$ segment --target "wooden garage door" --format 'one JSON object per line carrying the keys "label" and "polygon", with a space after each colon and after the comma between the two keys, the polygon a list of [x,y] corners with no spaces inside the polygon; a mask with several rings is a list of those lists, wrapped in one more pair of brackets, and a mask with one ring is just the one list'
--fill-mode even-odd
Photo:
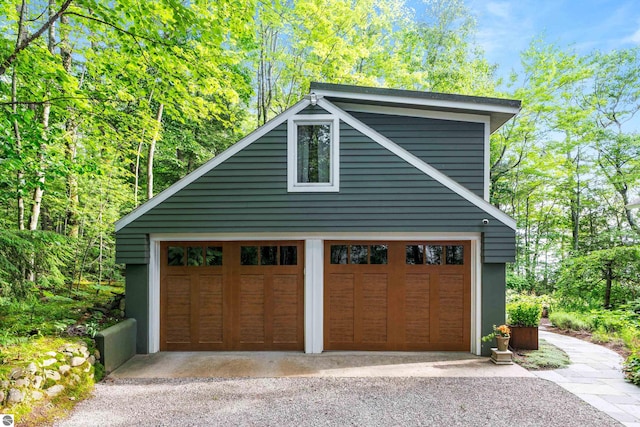
{"label": "wooden garage door", "polygon": [[329,350],[443,350],[470,351],[470,243],[466,241],[428,242],[369,242],[333,241],[325,243],[324,314],[324,349]]}
{"label": "wooden garage door", "polygon": [[277,242],[162,242],[161,247],[161,350],[304,350],[303,327],[303,266],[304,258],[302,242]]}

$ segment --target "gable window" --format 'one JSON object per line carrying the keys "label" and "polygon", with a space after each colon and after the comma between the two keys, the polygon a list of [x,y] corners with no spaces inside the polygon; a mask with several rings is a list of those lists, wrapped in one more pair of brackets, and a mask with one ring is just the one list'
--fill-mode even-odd
{"label": "gable window", "polygon": [[288,126],[288,192],[306,192],[339,191],[339,141],[338,120],[330,115],[300,115],[289,119]]}

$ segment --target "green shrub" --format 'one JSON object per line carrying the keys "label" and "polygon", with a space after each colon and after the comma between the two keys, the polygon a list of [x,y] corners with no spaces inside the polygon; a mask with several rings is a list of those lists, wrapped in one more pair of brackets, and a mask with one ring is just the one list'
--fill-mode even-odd
{"label": "green shrub", "polygon": [[590,321],[593,330],[599,330],[601,329],[609,333],[614,332],[618,332],[622,330],[626,325],[626,321],[623,317],[620,312],[600,311],[592,311],[592,315]]}
{"label": "green shrub", "polygon": [[531,291],[533,287],[526,278],[512,273],[508,273],[506,277],[506,287],[508,290],[512,290],[519,293]]}
{"label": "green shrub", "polygon": [[620,332],[620,337],[628,348],[633,349],[640,349],[640,325],[636,324],[634,325],[628,326],[624,328]]}
{"label": "green shrub", "polygon": [[552,324],[557,327],[561,329],[567,329],[579,331],[590,331],[591,327],[590,323],[586,317],[578,313],[559,311],[554,311],[549,315],[549,319]]}
{"label": "green shrub", "polygon": [[624,363],[623,368],[626,378],[630,382],[636,385],[640,386],[640,352],[636,351],[629,356]]}
{"label": "green shrub", "polygon": [[509,324],[516,326],[531,327],[538,327],[542,313],[542,305],[536,302],[531,302],[521,301],[508,304],[506,308],[509,320]]}

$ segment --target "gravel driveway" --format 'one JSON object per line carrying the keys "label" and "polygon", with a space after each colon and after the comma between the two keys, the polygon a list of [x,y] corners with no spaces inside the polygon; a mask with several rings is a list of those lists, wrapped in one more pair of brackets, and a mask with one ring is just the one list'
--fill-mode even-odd
{"label": "gravel driveway", "polygon": [[618,422],[553,383],[535,378],[263,378],[241,379],[124,379],[108,380],[95,386],[94,397],[79,404],[69,418],[58,422],[57,426],[259,426],[486,426],[621,426]]}

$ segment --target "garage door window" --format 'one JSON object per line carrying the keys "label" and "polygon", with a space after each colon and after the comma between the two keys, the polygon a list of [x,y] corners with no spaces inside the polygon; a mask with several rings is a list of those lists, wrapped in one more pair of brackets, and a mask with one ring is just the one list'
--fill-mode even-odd
{"label": "garage door window", "polygon": [[331,245],[330,250],[331,251],[330,258],[331,264],[387,264],[388,260],[388,245]]}
{"label": "garage door window", "polygon": [[370,257],[371,264],[387,264],[388,250],[388,245],[372,245],[371,248],[371,259]]}
{"label": "garage door window", "polygon": [[464,265],[464,246],[460,245],[448,245],[444,246],[438,245],[406,245],[406,265],[444,265]]}
{"label": "garage door window", "polygon": [[223,248],[219,246],[214,247],[207,247],[206,252],[206,265],[211,266],[221,266],[223,257]]}
{"label": "garage door window", "polygon": [[464,247],[461,245],[457,245],[455,246],[446,246],[446,263],[450,265],[464,265]]}
{"label": "garage door window", "polygon": [[241,246],[240,260],[241,264],[246,266],[257,265],[264,266],[287,265],[297,265],[297,246]]}
{"label": "garage door window", "polygon": [[361,245],[350,245],[350,264],[368,264],[368,247]]}
{"label": "garage door window", "polygon": [[241,246],[241,265],[258,265],[258,246]]}
{"label": "garage door window", "polygon": [[219,246],[212,247],[194,246],[189,246],[185,247],[181,246],[169,246],[167,249],[167,266],[187,266],[191,267],[206,266],[221,266],[223,257],[222,258],[223,249]]}
{"label": "garage door window", "polygon": [[199,266],[203,265],[203,248],[199,246],[197,247],[187,247],[187,266]]}
{"label": "garage door window", "polygon": [[427,265],[438,265],[442,264],[442,246],[436,245],[425,245],[425,260]]}
{"label": "garage door window", "polygon": [[167,265],[172,266],[180,266],[184,265],[184,248],[179,246],[174,246],[172,247],[168,247],[168,256]]}
{"label": "garage door window", "polygon": [[280,246],[280,265],[297,265],[297,246]]}
{"label": "garage door window", "polygon": [[424,247],[421,245],[406,245],[406,264],[411,265],[420,265],[424,263]]}
{"label": "garage door window", "polygon": [[278,246],[260,246],[260,265],[277,265],[278,263],[277,252]]}

